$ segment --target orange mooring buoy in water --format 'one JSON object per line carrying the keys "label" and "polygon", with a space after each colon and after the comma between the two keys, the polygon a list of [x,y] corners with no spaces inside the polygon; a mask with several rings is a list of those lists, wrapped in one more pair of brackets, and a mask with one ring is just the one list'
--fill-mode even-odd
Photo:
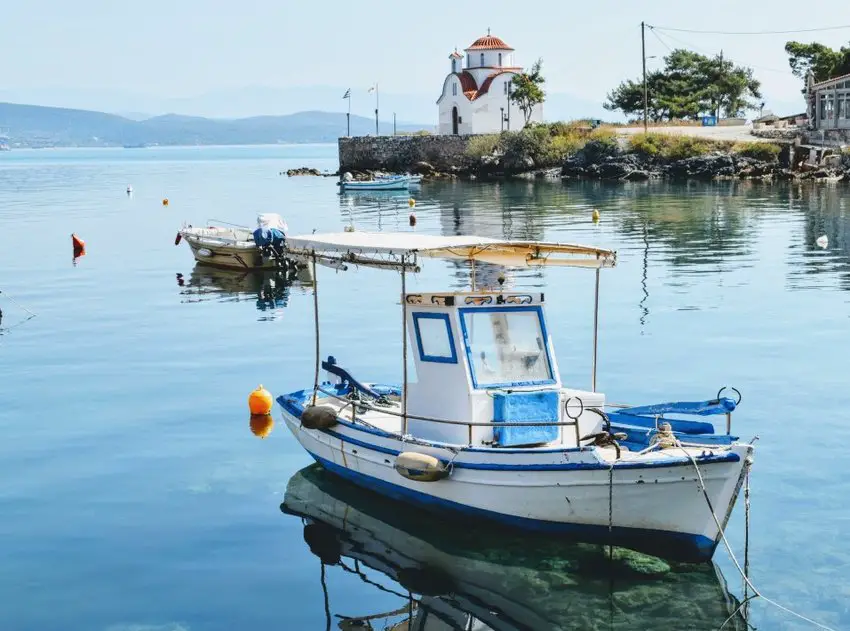
{"label": "orange mooring buoy in water", "polygon": [[164,206],[168,206],[169,205],[169,201],[168,198],[164,198],[162,201],[162,205]]}
{"label": "orange mooring buoy in water", "polygon": [[74,233],[71,234],[72,240],[73,254],[74,258],[85,255],[85,242],[81,239]]}
{"label": "orange mooring buoy in water", "polygon": [[271,411],[273,402],[272,395],[260,385],[256,390],[252,391],[248,398],[249,408],[252,415],[268,415]]}
{"label": "orange mooring buoy in water", "polygon": [[251,414],[249,425],[253,434],[262,439],[266,438],[272,431],[274,424],[274,418],[269,414],[261,415]]}

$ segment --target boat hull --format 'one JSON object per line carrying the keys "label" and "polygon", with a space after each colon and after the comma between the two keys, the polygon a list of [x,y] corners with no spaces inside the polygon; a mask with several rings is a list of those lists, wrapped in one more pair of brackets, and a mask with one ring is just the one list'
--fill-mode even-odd
{"label": "boat hull", "polygon": [[409,181],[405,179],[400,179],[396,180],[357,181],[341,183],[341,189],[344,191],[395,191],[407,190],[409,187]]}
{"label": "boat hull", "polygon": [[203,241],[187,239],[186,240],[196,261],[205,265],[213,266],[225,269],[254,270],[272,270],[280,267],[275,259],[263,257],[256,246],[250,248],[207,243]]}
{"label": "boat hull", "polygon": [[[676,555],[696,562],[711,558],[721,535],[708,507],[694,466],[687,457],[671,458],[669,464],[638,465],[634,463],[611,464],[600,461],[594,449],[571,450],[557,449],[469,449],[456,454],[444,448],[407,443],[391,435],[380,435],[346,422],[325,430],[310,430],[302,427],[296,410],[284,408],[284,420],[296,438],[309,454],[330,472],[390,497],[432,509],[448,510],[486,518],[526,530],[570,533],[588,540],[614,538],[623,546],[646,538],[675,544]],[[750,445],[733,446],[723,457],[696,458],[705,486],[719,520],[725,526],[749,464]],[[453,459],[451,476],[443,481],[425,482],[404,478],[393,469],[395,457],[404,450],[426,453],[448,461]]]}

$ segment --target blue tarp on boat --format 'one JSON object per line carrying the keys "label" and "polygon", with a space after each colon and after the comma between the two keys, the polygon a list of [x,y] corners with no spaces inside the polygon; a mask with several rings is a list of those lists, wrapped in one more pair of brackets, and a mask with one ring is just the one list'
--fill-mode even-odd
{"label": "blue tarp on boat", "polygon": [[494,439],[497,445],[502,447],[532,445],[546,443],[557,439],[559,434],[559,426],[527,426],[523,427],[513,426],[499,426],[499,423],[510,422],[559,422],[559,392],[554,391],[531,392],[493,393],[494,411]]}
{"label": "blue tarp on boat", "polygon": [[277,247],[279,247],[283,245],[285,241],[285,235],[282,230],[275,228],[257,228],[253,233],[255,243],[260,247],[270,245]]}
{"label": "blue tarp on boat", "polygon": [[730,398],[721,398],[713,400],[698,402],[675,402],[655,404],[646,406],[631,407],[618,410],[617,414],[622,414],[638,416],[655,416],[665,414],[686,414],[704,416],[727,413],[735,410],[737,404]]}

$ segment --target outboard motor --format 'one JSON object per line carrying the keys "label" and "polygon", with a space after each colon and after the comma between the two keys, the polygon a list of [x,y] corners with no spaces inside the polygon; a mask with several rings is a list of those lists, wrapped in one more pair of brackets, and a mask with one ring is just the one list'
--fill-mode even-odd
{"label": "outboard motor", "polygon": [[260,250],[263,257],[269,257],[274,258],[278,265],[284,264],[283,254],[285,245],[286,230],[287,228],[285,221],[277,214],[269,213],[259,215],[257,220],[258,226],[253,233],[254,240]]}

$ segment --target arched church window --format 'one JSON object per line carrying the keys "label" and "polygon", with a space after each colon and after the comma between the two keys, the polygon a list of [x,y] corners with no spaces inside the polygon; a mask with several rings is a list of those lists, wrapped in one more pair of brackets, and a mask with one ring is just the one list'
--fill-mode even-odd
{"label": "arched church window", "polygon": [[481,53],[480,56],[480,66],[483,67],[484,65],[484,53]]}

